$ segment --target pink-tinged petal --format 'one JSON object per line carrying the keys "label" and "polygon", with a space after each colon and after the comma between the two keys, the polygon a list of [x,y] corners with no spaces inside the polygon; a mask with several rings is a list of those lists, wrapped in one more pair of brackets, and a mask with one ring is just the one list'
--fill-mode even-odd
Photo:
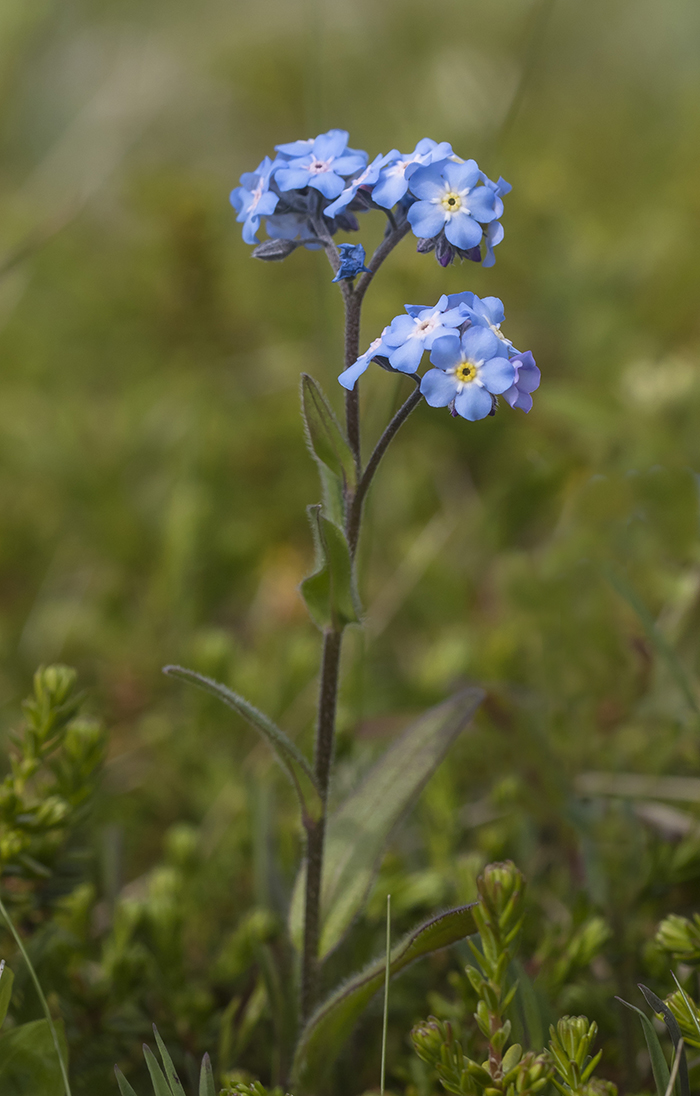
{"label": "pink-tinged petal", "polygon": [[511,387],[516,379],[515,367],[505,357],[497,357],[488,361],[480,368],[478,378],[488,391],[494,394],[501,394]]}
{"label": "pink-tinged petal", "polygon": [[448,374],[439,369],[431,369],[422,377],[420,390],[429,405],[435,407],[443,407],[448,405],[456,395],[457,386],[452,375]]}
{"label": "pink-tinged petal", "polygon": [[489,414],[492,408],[492,401],[491,396],[487,390],[479,385],[472,382],[465,387],[455,400],[455,409],[459,415],[470,421],[476,421],[485,417]]}
{"label": "pink-tinged petal", "polygon": [[443,370],[452,368],[461,362],[461,348],[459,338],[455,335],[444,335],[434,341],[430,356],[430,360],[432,364]]}
{"label": "pink-tinged petal", "polygon": [[481,326],[472,326],[463,334],[461,343],[465,356],[470,360],[476,362],[486,361],[497,356],[499,349],[499,340],[489,329]]}

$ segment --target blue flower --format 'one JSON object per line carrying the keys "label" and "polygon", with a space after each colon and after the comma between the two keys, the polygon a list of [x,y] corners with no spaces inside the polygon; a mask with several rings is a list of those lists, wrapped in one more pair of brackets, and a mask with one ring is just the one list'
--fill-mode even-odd
{"label": "blue flower", "polygon": [[439,337],[453,333],[466,319],[465,308],[460,304],[450,309],[448,295],[443,295],[434,307],[405,305],[407,315],[396,316],[384,335],[385,345],[389,348],[388,357],[390,365],[396,370],[407,373],[416,373],[424,350],[431,348]]}
{"label": "blue flower", "polygon": [[233,189],[230,195],[230,202],[238,212],[237,222],[243,222],[242,234],[244,242],[251,245],[259,242],[256,234],[260,224],[260,219],[273,213],[279,200],[279,196],[269,189],[274,163],[267,156],[253,173],[244,173],[240,178],[241,186]]}
{"label": "blue flower", "polygon": [[409,208],[407,216],[415,235],[421,238],[435,237],[443,228],[448,242],[458,248],[467,250],[479,245],[483,232],[481,224],[487,224],[499,217],[503,209],[502,201],[492,188],[481,183],[482,175],[474,159],[459,164],[451,160],[444,160],[416,170],[410,178],[410,190],[419,200]]}
{"label": "blue flower", "polygon": [[343,279],[351,279],[355,277],[361,272],[369,272],[369,268],[364,265],[365,255],[364,247],[360,244],[342,243],[338,246],[341,259],[341,263],[338,271],[332,281],[337,282]]}
{"label": "blue flower", "polygon": [[527,413],[532,408],[533,402],[531,393],[539,387],[541,375],[531,352],[527,351],[511,358],[510,362],[515,368],[516,376],[512,386],[503,392],[503,397],[511,407],[520,409]]}
{"label": "blue flower", "polygon": [[[495,220],[487,224],[484,235],[485,252],[482,265],[489,268],[495,264],[495,257],[493,253],[493,248],[504,239],[504,230],[499,221]],[[494,182],[482,174],[482,179],[485,185],[492,189],[499,199],[511,192],[512,186],[503,177],[499,177],[498,181]]]}
{"label": "blue flower", "polygon": [[493,396],[510,390],[516,381],[516,369],[506,356],[502,344],[492,332],[482,327],[469,327],[460,339],[457,335],[448,335],[436,340],[431,353],[431,362],[437,367],[428,371],[422,378],[421,391],[429,405],[437,407],[448,406],[461,416],[471,421],[482,419],[492,412],[494,405]]}
{"label": "blue flower", "polygon": [[371,343],[367,351],[357,359],[355,363],[342,372],[338,378],[341,385],[348,390],[352,390],[357,380],[366,370],[372,360],[380,355],[385,355],[387,351],[384,341],[384,337],[388,331],[388,327],[385,327],[381,335]]}
{"label": "blue flower", "polygon": [[381,169],[394,154],[393,152],[385,155],[380,154],[346,187],[335,201],[324,210],[324,215],[328,217],[334,217],[346,209],[356,196],[358,189],[363,188],[371,189],[377,180]]}
{"label": "blue flower", "polygon": [[446,142],[438,143],[428,137],[418,142],[414,151],[405,155],[393,149],[388,155],[372,193],[373,201],[384,208],[391,208],[404,197],[408,189],[410,176],[418,168],[452,156],[452,147]]}
{"label": "blue flower", "polygon": [[348,133],[342,130],[331,130],[310,141],[300,141],[276,147],[278,151],[291,159],[278,161],[274,171],[275,180],[281,192],[303,189],[309,185],[329,199],[337,198],[344,188],[344,178],[362,170],[366,165],[368,157],[366,153],[357,150],[347,149]]}
{"label": "blue flower", "polygon": [[[488,328],[497,338],[501,340],[509,357],[519,353],[511,341],[504,336],[500,329],[505,317],[502,301],[498,298],[489,296],[482,299],[471,293],[472,300],[470,304],[465,300],[461,302],[473,326],[480,326]],[[455,297],[466,298],[466,294],[455,295]]]}

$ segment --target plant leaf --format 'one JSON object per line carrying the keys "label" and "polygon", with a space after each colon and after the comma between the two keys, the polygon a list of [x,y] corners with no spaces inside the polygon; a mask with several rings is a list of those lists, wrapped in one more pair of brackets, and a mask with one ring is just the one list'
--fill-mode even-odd
{"label": "plant leaf", "polygon": [[[371,963],[362,971],[352,976],[333,993],[314,1013],[303,1030],[296,1050],[292,1071],[293,1084],[299,1091],[315,1091],[326,1070],[332,1065],[358,1019],[377,990],[382,986],[385,976],[386,956],[382,955]],[[418,958],[445,947],[477,931],[472,912],[473,904],[444,912],[413,930],[392,949],[390,972],[394,976]]]}
{"label": "plant leaf", "polygon": [[12,970],[6,966],[5,960],[0,961],[0,1027],[6,1018],[11,998],[14,976]]}
{"label": "plant leaf", "polygon": [[665,1096],[670,1076],[669,1069],[656,1031],[648,1016],[635,1006],[621,998],[615,997],[619,1002],[639,1016],[650,1057],[654,1079],[657,1091],[657,1096]]}
{"label": "plant leaf", "polygon": [[321,816],[322,802],[311,767],[299,749],[276,724],[242,697],[222,684],[196,672],[179,666],[169,665],[162,672],[185,681],[216,697],[242,717],[261,734],[274,751],[280,763],[295,787],[304,816],[316,820]]}
{"label": "plant leaf", "polygon": [[[645,985],[639,984],[638,986],[651,1008],[656,1012],[662,1015],[673,1044],[675,1050],[681,1040],[681,1032],[677,1021],[667,1004]],[[678,1075],[681,1096],[690,1096],[690,1090],[687,1060],[684,1047],[681,1052]]]}
{"label": "plant leaf", "polygon": [[355,466],[351,450],[340,425],[318,382],[308,374],[302,373],[301,380],[301,392],[302,410],[309,449],[316,460],[327,467],[341,482],[345,486],[353,486],[355,481]]}
{"label": "plant leaf", "polygon": [[[46,1018],[17,1026],[0,1035],[0,1093],[4,1096],[55,1096],[63,1091],[62,1076],[51,1029]],[[69,1060],[62,1023],[54,1021],[64,1064]]]}
{"label": "plant leaf", "polygon": [[[321,897],[321,927],[319,957],[323,958],[337,945],[363,906],[381,855],[394,827],[414,801],[484,697],[482,689],[469,688],[429,711],[406,729],[369,771],[358,788],[327,822]],[[303,931],[305,872],[303,867],[298,874],[290,910],[290,936],[300,951]]]}
{"label": "plant leaf", "polygon": [[213,1072],[210,1059],[209,1054],[205,1053],[202,1059],[199,1082],[199,1096],[216,1096]]}
{"label": "plant leaf", "polygon": [[143,1049],[144,1056],[151,1079],[155,1096],[174,1096],[174,1095],[155,1057],[147,1044],[144,1044]]}
{"label": "plant leaf", "polygon": [[153,1024],[153,1031],[163,1064],[167,1080],[174,1096],[184,1096],[184,1088],[178,1076],[170,1055],[159,1033],[155,1024]]}
{"label": "plant leaf", "polygon": [[322,508],[319,504],[306,507],[313,533],[316,549],[316,571],[300,583],[300,591],[312,618],[321,630],[331,627],[338,630],[350,623],[360,622],[360,611],[354,581],[353,568],[348,544],[343,530],[322,513]]}
{"label": "plant leaf", "polygon": [[120,1069],[115,1065],[115,1073],[121,1096],[137,1096],[136,1092],[124,1076]]}

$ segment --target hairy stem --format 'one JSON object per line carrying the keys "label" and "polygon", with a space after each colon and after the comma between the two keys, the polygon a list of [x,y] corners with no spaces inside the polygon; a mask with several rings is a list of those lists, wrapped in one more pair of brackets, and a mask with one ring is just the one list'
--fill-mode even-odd
{"label": "hairy stem", "polygon": [[[422,399],[420,388],[416,388],[395,414],[378,441],[363,473],[349,508],[347,527],[347,535],[351,553],[354,558],[358,544],[364,499],[381,460],[389,445],[400,428]],[[420,382],[418,376],[412,375],[418,386]]]}
{"label": "hairy stem", "polygon": [[324,634],[315,754],[315,774],[323,802],[323,812],[319,821],[307,823],[306,876],[301,1006],[302,1020],[307,1020],[315,1003],[318,986],[318,950],[320,930],[320,905],[326,813],[333,753],[340,656],[343,633],[329,628]]}

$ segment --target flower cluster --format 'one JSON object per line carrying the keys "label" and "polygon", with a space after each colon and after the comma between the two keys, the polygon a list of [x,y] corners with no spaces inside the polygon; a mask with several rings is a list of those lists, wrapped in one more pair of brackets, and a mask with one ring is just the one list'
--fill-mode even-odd
{"label": "flower cluster", "polygon": [[470,292],[442,296],[434,307],[406,305],[406,315],[396,316],[362,356],[339,376],[340,384],[350,391],[372,360],[393,371],[416,374],[425,351],[430,351],[431,368],[421,378],[420,389],[428,405],[449,408],[452,414],[474,421],[495,413],[498,394],[512,407],[528,412],[533,404],[531,393],[539,387],[540,372],[531,353],[518,351],[500,330],[505,316],[502,303],[497,297],[481,298]]}
{"label": "flower cluster", "polygon": [[384,211],[389,219],[389,229],[408,224],[418,239],[418,252],[433,252],[444,267],[457,257],[494,265],[493,247],[504,237],[500,219],[503,209],[502,198],[511,188],[502,178],[495,184],[479,168],[474,160],[462,160],[448,143],[423,138],[411,153],[403,154],[397,148],[370,161],[367,152],[348,148],[348,132],[333,129],[315,138],[277,145],[275,159],[266,156],[255,171],[241,175],[240,185],[229,196],[243,226],[243,240],[250,245],[261,244],[257,234],[264,223],[269,239],[289,241],[289,248],[275,248],[265,244],[257,249],[257,258],[282,259],[299,245],[315,250],[339,230],[354,231],[360,228],[356,215],[372,208]]}

